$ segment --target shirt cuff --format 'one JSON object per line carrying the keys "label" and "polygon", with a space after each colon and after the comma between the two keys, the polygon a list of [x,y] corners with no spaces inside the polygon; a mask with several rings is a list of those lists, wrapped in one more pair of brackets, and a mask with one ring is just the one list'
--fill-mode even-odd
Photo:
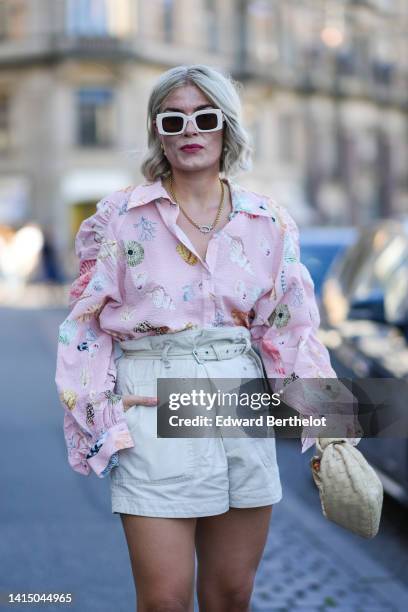
{"label": "shirt cuff", "polygon": [[110,462],[112,469],[116,463],[111,457],[120,450],[134,447],[134,443],[125,420],[123,420],[110,427],[97,442],[96,445],[101,444],[101,445],[95,454],[88,458],[89,465],[99,478],[104,478],[109,472],[108,466]]}

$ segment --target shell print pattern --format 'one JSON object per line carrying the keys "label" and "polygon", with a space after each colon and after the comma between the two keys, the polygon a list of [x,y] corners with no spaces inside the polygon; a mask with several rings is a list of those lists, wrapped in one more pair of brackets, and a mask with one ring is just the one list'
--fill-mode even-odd
{"label": "shell print pattern", "polygon": [[298,261],[296,250],[291,234],[287,232],[284,237],[284,261],[287,263],[294,263]]}
{"label": "shell print pattern", "polygon": [[248,199],[246,196],[245,192],[241,192],[241,194],[239,189],[237,189],[235,195],[235,200],[234,213],[240,212],[253,213],[253,210],[250,203],[248,203]]}
{"label": "shell print pattern", "polygon": [[192,285],[186,285],[182,287],[183,291],[183,301],[187,301],[186,302],[193,300],[195,296],[194,289]]}
{"label": "shell print pattern", "polygon": [[103,302],[89,307],[83,314],[77,316],[77,320],[83,322],[90,320],[99,314],[101,310],[102,310],[104,306],[104,302]]}
{"label": "shell print pattern", "polygon": [[288,306],[285,304],[279,304],[272,313],[269,318],[270,325],[272,326],[275,324],[276,327],[279,328],[285,327],[288,323],[291,317]]}
{"label": "shell print pattern", "polygon": [[113,240],[110,240],[102,242],[97,258],[103,261],[109,257],[116,259],[118,252],[118,245],[117,241]]}
{"label": "shell print pattern", "polygon": [[88,425],[94,425],[94,418],[95,416],[94,407],[92,403],[88,403],[86,406],[86,421]]}
{"label": "shell print pattern", "polygon": [[60,398],[62,402],[66,405],[68,409],[72,411],[75,408],[77,400],[77,395],[74,391],[70,390],[65,390],[60,394]]}
{"label": "shell print pattern", "polygon": [[138,293],[143,294],[147,283],[148,278],[148,274],[146,271],[140,272],[132,268],[131,271],[132,279],[134,284],[134,288],[136,289]]}
{"label": "shell print pattern", "polygon": [[158,308],[162,308],[168,310],[175,310],[175,305],[171,297],[162,286],[155,286],[152,290],[146,293],[151,297],[154,305]]}
{"label": "shell print pattern", "polygon": [[[230,194],[232,206],[231,222],[215,233],[207,258],[201,256],[186,234],[176,227],[177,206],[169,198],[160,180],[109,195],[90,218],[83,221],[75,240],[75,252],[79,259],[79,283],[73,296],[71,309],[58,331],[58,371],[55,376],[64,411],[66,439],[73,449],[69,457],[72,468],[85,475],[93,471],[99,476],[110,471],[115,451],[136,447],[138,442],[127,433],[122,412],[122,402],[115,397],[116,374],[120,355],[118,343],[135,341],[141,337],[157,336],[169,340],[182,330],[234,327],[237,337],[248,331],[256,347],[263,348],[263,338],[271,343],[263,355],[271,377],[289,376],[294,369],[300,377],[322,376],[329,371],[329,360],[316,335],[308,333],[318,324],[318,310],[314,302],[309,274],[300,262],[299,233],[296,223],[285,206],[274,205],[272,198],[242,189]],[[86,460],[86,455],[96,442],[95,455]],[[297,345],[300,332],[304,338],[304,345]],[[105,430],[109,432],[99,450]]]}
{"label": "shell print pattern", "polygon": [[269,295],[269,299],[270,301],[274,301],[277,299],[276,286],[276,279],[272,279],[272,287]]}
{"label": "shell print pattern", "polygon": [[223,312],[219,310],[216,310],[215,317],[213,323],[214,327],[220,327],[224,325],[225,323],[225,318]]}
{"label": "shell print pattern", "polygon": [[102,435],[91,448],[86,457],[88,459],[92,457],[98,453],[104,442],[107,436],[108,432],[106,430]]}
{"label": "shell print pattern", "polygon": [[274,363],[274,368],[275,372],[281,375],[285,375],[286,374],[282,360],[281,354],[277,348],[268,340],[264,340],[264,347],[268,349],[268,353],[271,357]]}
{"label": "shell print pattern", "polygon": [[144,249],[142,245],[138,242],[134,240],[128,240],[124,242],[124,253],[126,257],[128,265],[132,267],[136,266],[142,262],[144,258]]}
{"label": "shell print pattern", "polygon": [[141,241],[148,241],[153,240],[155,236],[156,230],[155,226],[157,225],[157,222],[152,221],[146,217],[142,216],[140,221],[132,225],[136,228],[139,228],[139,234],[138,239]]}
{"label": "shell print pattern", "polygon": [[254,302],[258,299],[264,288],[258,286],[250,287],[248,288],[244,281],[240,279],[235,283],[234,289],[235,295],[237,295],[242,302],[247,302],[248,298]]}
{"label": "shell print pattern", "polygon": [[274,209],[273,209],[279,224],[281,231],[282,232],[283,232],[287,229],[287,225],[284,220],[283,217],[282,213],[282,209],[279,205],[275,205]]}
{"label": "shell print pattern", "polygon": [[251,266],[250,262],[246,256],[243,241],[239,238],[234,237],[231,245],[230,256],[230,260],[234,263],[236,263],[246,271],[252,274],[254,273]]}
{"label": "shell print pattern", "polygon": [[90,326],[86,329],[85,336],[85,341],[81,342],[77,345],[77,349],[80,351],[90,351],[90,345],[95,342],[97,336]]}
{"label": "shell print pattern", "polygon": [[124,193],[128,193],[132,191],[133,191],[134,187],[132,184],[129,185],[121,189],[119,189],[119,192]]}
{"label": "shell print pattern", "polygon": [[236,281],[234,288],[235,295],[237,295],[241,301],[245,301],[247,297],[248,292],[247,291],[246,285],[242,279],[240,279]]}
{"label": "shell print pattern", "polygon": [[128,209],[128,202],[126,199],[123,204],[120,207],[118,211],[118,215],[120,216],[126,214]]}
{"label": "shell print pattern", "polygon": [[231,316],[234,321],[234,325],[243,326],[250,329],[252,323],[255,318],[256,314],[254,309],[249,310],[248,312],[242,311],[238,309],[231,309]]}
{"label": "shell print pattern", "polygon": [[283,294],[285,294],[287,290],[287,286],[286,279],[285,269],[282,269],[280,276],[280,282]]}
{"label": "shell print pattern", "polygon": [[290,284],[289,289],[290,297],[291,295],[290,301],[290,305],[297,308],[304,304],[304,289],[296,279],[293,279]]}
{"label": "shell print pattern", "polygon": [[[115,207],[115,203],[109,200],[104,200],[98,208],[98,213],[102,214],[102,216],[106,217],[110,217]],[[93,223],[91,226],[93,233],[93,239],[95,243],[101,244],[105,241],[105,233],[97,223]]]}
{"label": "shell print pattern", "polygon": [[123,321],[128,321],[132,319],[135,313],[138,309],[134,309],[132,310],[126,309],[128,310],[124,310],[120,316],[120,320]]}
{"label": "shell print pattern", "polygon": [[104,276],[100,274],[95,274],[92,278],[89,284],[89,288],[93,291],[97,292],[101,292],[105,288],[107,280]]}
{"label": "shell print pattern", "polygon": [[158,326],[154,325],[147,321],[143,321],[139,323],[132,329],[136,333],[146,333],[152,331],[156,332],[158,334],[163,334],[167,333],[171,329],[167,326]]}
{"label": "shell print pattern", "polygon": [[294,381],[298,379],[299,379],[299,375],[298,375],[294,372],[293,371],[290,375],[283,380],[283,385],[284,387]]}
{"label": "shell print pattern", "polygon": [[[129,198],[125,198],[123,202],[120,206],[118,210],[118,215],[121,216],[127,213],[128,212],[128,208]],[[126,194],[131,192],[134,188],[131,184],[129,186],[118,191]]]}
{"label": "shell print pattern", "polygon": [[84,368],[81,369],[80,379],[82,387],[86,388],[87,387],[88,387],[90,380],[90,374],[88,369]]}
{"label": "shell print pattern", "polygon": [[94,241],[99,244],[102,244],[105,236],[104,235],[99,229],[94,226],[93,225],[94,235]]}
{"label": "shell print pattern", "polygon": [[88,348],[90,358],[94,358],[96,354],[100,348],[100,344],[96,342],[94,342],[90,344],[89,343]]}
{"label": "shell print pattern", "polygon": [[230,249],[230,260],[236,264],[250,274],[254,274],[251,264],[248,258],[245,253],[245,249],[243,241],[240,237],[230,236],[227,232],[223,232],[223,235],[229,243]]}
{"label": "shell print pattern", "polygon": [[97,336],[94,330],[90,327],[89,326],[86,330],[86,332],[85,337],[87,342],[92,342],[96,340]]}
{"label": "shell print pattern", "polygon": [[198,325],[191,322],[189,322],[177,328],[171,328],[171,333],[175,333],[189,329],[190,329],[198,328]]}
{"label": "shell print pattern", "polygon": [[180,243],[176,246],[176,250],[185,262],[190,265],[194,265],[197,264],[198,260],[197,256],[192,253],[186,246],[181,243]]}
{"label": "shell print pattern", "polygon": [[59,327],[59,332],[58,341],[63,344],[69,345],[75,336],[78,328],[78,322],[75,320],[70,320],[66,319]]}
{"label": "shell print pattern", "polygon": [[154,331],[158,335],[173,333],[189,329],[198,328],[198,325],[191,322],[189,322],[177,328],[171,328],[167,326],[157,326],[153,325],[147,321],[143,321],[137,325],[134,329],[135,332],[143,332]]}
{"label": "shell print pattern", "polygon": [[[116,452],[112,454],[106,467],[101,473],[103,477],[107,475],[111,470],[119,465],[119,460],[118,453]],[[116,449],[119,450],[118,445],[120,438],[118,438],[115,442]],[[121,446],[120,448],[126,448],[125,446]]]}
{"label": "shell print pattern", "polygon": [[113,405],[117,403],[121,400],[121,395],[116,394],[109,390],[107,391],[105,391],[105,396],[110,404]]}

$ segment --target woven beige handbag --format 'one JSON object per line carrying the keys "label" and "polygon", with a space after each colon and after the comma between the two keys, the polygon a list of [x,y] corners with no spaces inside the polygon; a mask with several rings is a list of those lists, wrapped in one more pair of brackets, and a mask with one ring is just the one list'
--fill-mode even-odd
{"label": "woven beige handbag", "polygon": [[313,478],[319,491],[323,515],[329,520],[365,538],[373,538],[378,532],[381,515],[383,499],[383,486],[378,476],[374,470],[368,463],[360,451],[345,438],[317,438],[316,444],[317,454],[311,458],[310,463]]}

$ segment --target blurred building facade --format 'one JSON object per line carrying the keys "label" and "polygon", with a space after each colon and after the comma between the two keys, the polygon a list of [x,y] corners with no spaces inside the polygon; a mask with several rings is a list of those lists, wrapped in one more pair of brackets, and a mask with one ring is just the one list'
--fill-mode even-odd
{"label": "blurred building facade", "polygon": [[242,83],[245,122],[251,134],[255,151],[253,172],[237,176],[238,182],[270,195],[289,208],[300,224],[311,222],[361,225],[373,218],[408,212],[408,2],[402,0],[113,0],[0,0],[0,223],[18,224],[31,218],[53,232],[63,265],[69,274],[75,271],[71,242],[81,220],[93,212],[97,200],[116,189],[142,181],[139,168],[146,144],[146,108],[150,89],[160,73],[173,65],[200,62],[227,70]]}

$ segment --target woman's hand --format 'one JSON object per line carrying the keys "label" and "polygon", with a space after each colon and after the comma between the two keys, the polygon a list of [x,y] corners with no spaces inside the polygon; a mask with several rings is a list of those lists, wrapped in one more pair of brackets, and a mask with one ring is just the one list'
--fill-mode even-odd
{"label": "woman's hand", "polygon": [[158,401],[157,397],[148,396],[130,395],[122,395],[122,400],[125,412],[131,407],[137,404],[148,406],[155,406]]}

